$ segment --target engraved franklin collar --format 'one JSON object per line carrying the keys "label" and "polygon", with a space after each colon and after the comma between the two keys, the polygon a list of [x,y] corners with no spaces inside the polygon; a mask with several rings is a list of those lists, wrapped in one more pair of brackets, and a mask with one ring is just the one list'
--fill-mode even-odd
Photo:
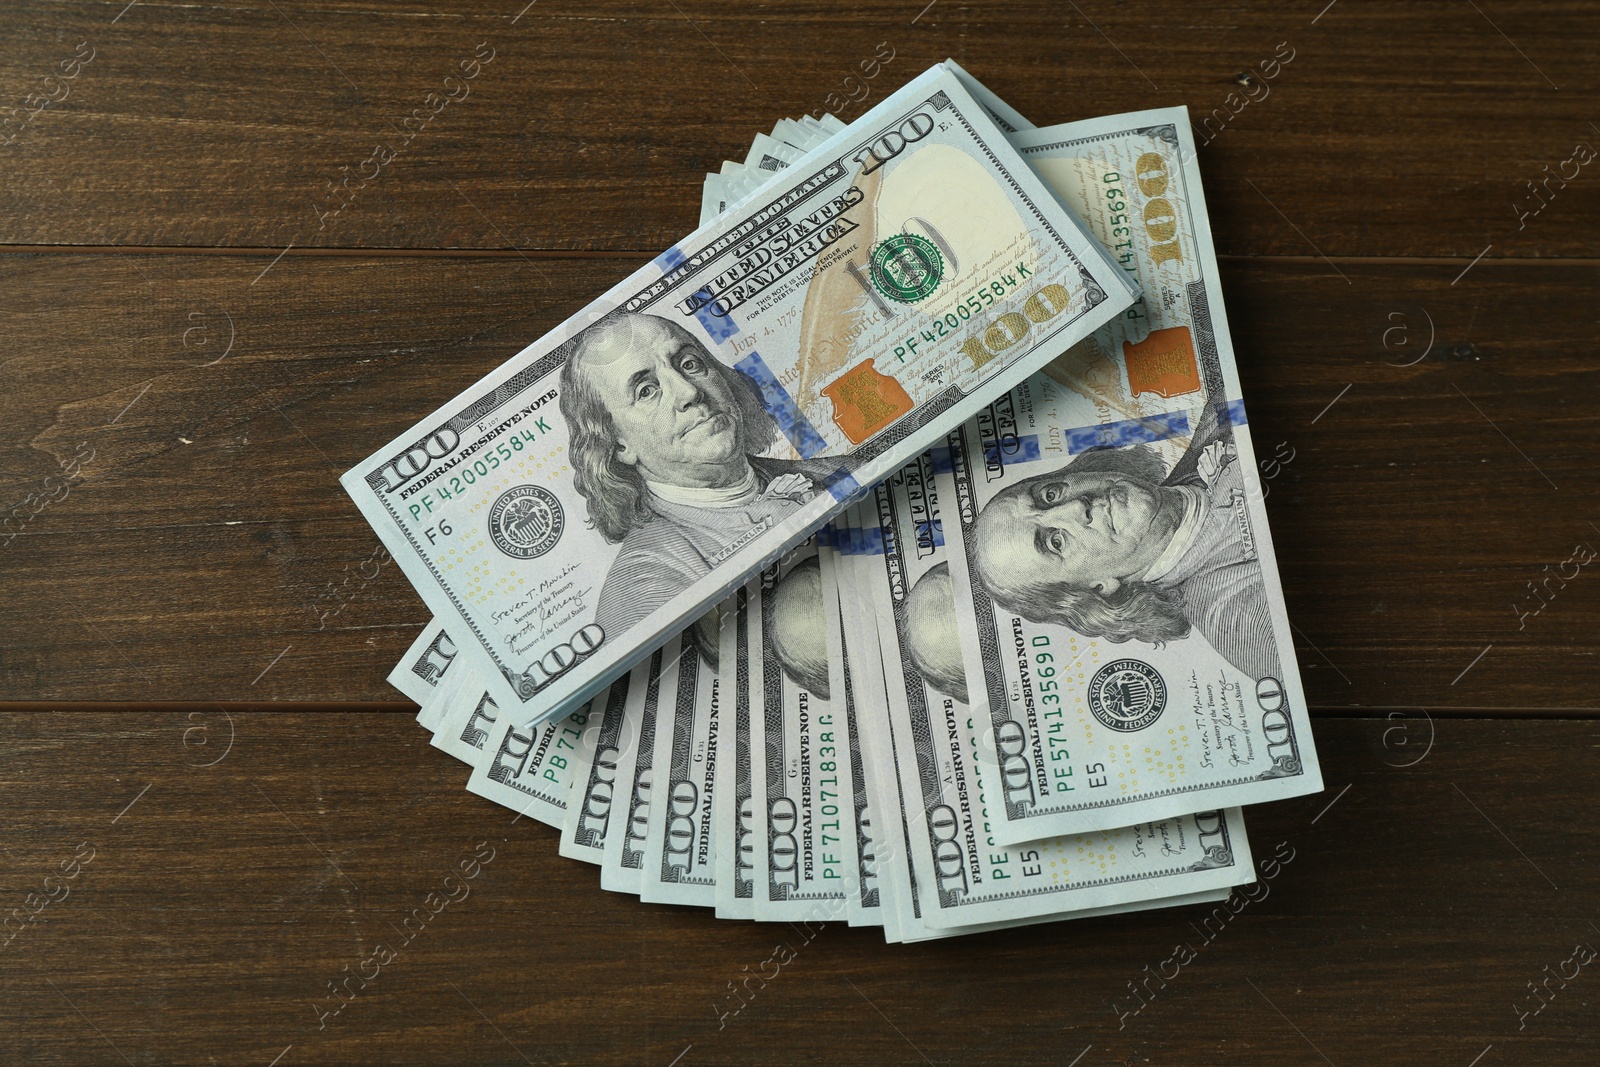
{"label": "engraved franklin collar", "polygon": [[1206,494],[1194,486],[1180,485],[1169,487],[1182,493],[1185,507],[1184,516],[1165,549],[1138,580],[1148,582],[1160,579],[1172,571],[1197,539],[1204,521]]}
{"label": "engraved franklin collar", "polygon": [[759,495],[760,487],[753,467],[746,460],[743,480],[732,486],[719,488],[685,487],[656,482],[646,479],[646,484],[651,494],[667,502],[693,507],[722,509],[741,506],[751,503]]}

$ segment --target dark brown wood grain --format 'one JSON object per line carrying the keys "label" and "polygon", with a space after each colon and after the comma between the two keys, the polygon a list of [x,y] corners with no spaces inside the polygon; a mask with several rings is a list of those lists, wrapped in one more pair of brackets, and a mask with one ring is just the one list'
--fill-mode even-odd
{"label": "dark brown wood grain", "polygon": [[[636,258],[285,257],[255,282],[271,257],[52,254],[0,258],[0,279],[12,307],[0,464],[6,502],[24,497],[81,455],[80,478],[0,549],[0,681],[11,699],[384,700],[395,696],[382,680],[428,614],[395,566],[372,557],[379,544],[336,481],[340,474],[640,264]],[[1227,262],[1222,273],[1252,432],[1265,471],[1268,509],[1308,696],[1316,707],[1595,707],[1600,677],[1593,636],[1600,614],[1600,582],[1586,569],[1566,583],[1556,576],[1578,542],[1599,545],[1600,372],[1583,315],[1597,276],[1590,266],[1478,264],[1454,286],[1454,265]]]}
{"label": "dark brown wood grain", "polygon": [[[1305,5],[1070,5],[1034,0],[996,6],[915,2],[638,4],[607,0],[500,0],[472,6],[356,1],[74,3],[24,0],[0,8],[0,106],[23,109],[84,42],[95,56],[0,153],[0,244],[304,247],[663,249],[694,227],[702,176],[780,116],[820,111],[882,46],[895,57],[841,113],[850,118],[931,64],[952,55],[1038,124],[1185,103],[1208,145],[1200,153],[1223,253],[1444,256],[1590,256],[1599,185],[1591,175],[1550,187],[1550,205],[1523,224],[1515,204],[1536,204],[1526,186],[1571,157],[1578,142],[1600,145],[1594,114],[1579,104],[1600,88],[1592,59],[1595,13],[1577,0],[1485,5],[1432,3]],[[495,58],[409,142],[403,122],[483,45]],[[330,192],[356,174],[352,206],[329,220]],[[397,154],[377,178],[361,166],[381,143]]]}
{"label": "dark brown wood grain", "polygon": [[[445,1064],[761,1064],[1068,1064],[1184,1063],[1185,1067],[1322,1064],[1410,1062],[1465,1065],[1492,1043],[1490,1063],[1592,1064],[1594,975],[1585,971],[1521,1029],[1513,1007],[1579,943],[1600,943],[1591,919],[1600,877],[1589,860],[1600,806],[1588,781],[1600,727],[1592,722],[1411,720],[1413,752],[1436,730],[1423,760],[1384,742],[1384,721],[1325,718],[1315,727],[1329,792],[1247,813],[1255,857],[1293,857],[1223,924],[1205,906],[1051,925],[917,946],[885,946],[876,930],[740,923],[600,891],[596,868],[556,856],[556,832],[461,791],[466,768],[426,745],[426,735],[403,715],[219,714],[10,715],[0,806],[9,814],[0,896],[8,913],[85,843],[95,851],[62,902],[48,905],[5,946],[0,1051],[6,1062],[177,1064]],[[329,991],[399,925],[481,841],[494,852],[464,898],[447,906],[346,1006],[319,1028]],[[1198,952],[1141,1010],[1130,989],[1182,942]],[[797,955],[766,987],[752,980],[738,1015],[728,985],[760,971],[781,941]]]}
{"label": "dark brown wood grain", "polygon": [[[866,0],[653,5],[555,0],[425,5],[406,0],[20,0],[0,6],[0,497],[0,867],[0,1062],[40,1064],[939,1064],[1232,1067],[1397,1063],[1459,1067],[1595,1063],[1594,974],[1552,980],[1578,944],[1600,945],[1592,762],[1600,742],[1600,577],[1556,577],[1578,542],[1600,547],[1600,365],[1595,342],[1597,163],[1543,185],[1580,144],[1599,147],[1594,6],[1572,0],[1204,5]],[[601,892],[596,869],[556,856],[556,833],[462,791],[468,769],[432,748],[384,677],[428,614],[338,485],[336,477],[694,227],[702,177],[778,118],[833,107],[848,119],[949,55],[1040,124],[1176,103],[1191,109],[1252,438],[1328,791],[1245,813],[1256,858],[1295,857],[1225,924],[1206,906],[1059,924],[911,947],[884,946],[877,931],[742,924]],[[336,1017],[330,992],[482,843],[495,857]],[[406,118],[477,58],[467,93],[406,140]],[[332,191],[382,144],[397,154],[337,215]],[[63,898],[24,921],[65,865],[93,851]],[[829,100],[887,49],[863,102]],[[754,978],[782,941],[796,958],[765,984]],[[1178,944],[1198,955],[1170,977]]]}

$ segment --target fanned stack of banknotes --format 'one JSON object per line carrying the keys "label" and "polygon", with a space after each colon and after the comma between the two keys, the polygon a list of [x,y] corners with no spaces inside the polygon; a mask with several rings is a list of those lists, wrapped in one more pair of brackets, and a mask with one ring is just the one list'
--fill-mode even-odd
{"label": "fanned stack of banknotes", "polygon": [[435,615],[389,679],[417,703],[435,746],[472,765],[469,790],[560,829],[560,854],[597,865],[604,888],[744,919],[881,925],[891,942],[1217,899],[1255,876],[1239,806],[1322,788],[1227,325],[1187,111],[1176,107],[1035,128],[951,61],[928,70],[857,120],[786,119],[705,182],[701,227],[344,476],[344,484]]}

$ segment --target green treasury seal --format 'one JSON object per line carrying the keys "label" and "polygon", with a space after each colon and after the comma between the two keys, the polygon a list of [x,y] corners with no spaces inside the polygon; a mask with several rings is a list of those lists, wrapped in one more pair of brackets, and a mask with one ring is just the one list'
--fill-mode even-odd
{"label": "green treasury seal", "polygon": [[932,242],[920,236],[904,233],[888,237],[876,245],[870,257],[870,273],[875,286],[886,296],[898,302],[910,304],[924,299],[936,290],[943,274],[942,256]]}

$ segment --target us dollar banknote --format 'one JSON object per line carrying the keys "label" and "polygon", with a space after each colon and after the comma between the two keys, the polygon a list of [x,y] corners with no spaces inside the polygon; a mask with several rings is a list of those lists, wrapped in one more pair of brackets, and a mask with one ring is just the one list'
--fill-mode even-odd
{"label": "us dollar banknote", "polygon": [[[847,762],[850,792],[845,808],[847,846],[845,850],[842,881],[846,896],[849,925],[882,926],[880,882],[877,870],[879,842],[873,805],[869,797],[860,739],[856,694],[843,635],[844,623],[838,585],[843,577],[835,541],[849,536],[845,523],[846,515],[841,515],[833,528],[825,528],[825,536],[819,535],[819,559],[827,627],[827,657],[830,687],[836,708],[841,706],[844,743],[840,757]],[[868,697],[867,713],[874,713],[878,705]]]}
{"label": "us dollar banknote", "polygon": [[439,680],[436,688],[431,691],[420,705],[416,721],[433,735],[437,734],[442,727],[452,698],[459,687],[467,668],[464,664],[460,669]]}
{"label": "us dollar banknote", "polygon": [[626,715],[627,701],[636,671],[608,687],[603,701],[596,701],[580,738],[572,772],[572,791],[562,823],[559,854],[595,864],[603,863],[606,836],[616,795],[617,775],[625,753],[631,752],[637,738],[636,724]]}
{"label": "us dollar banknote", "polygon": [[[388,676],[387,681],[424,710],[458,654],[458,649],[439,620],[433,619],[425,627]],[[430,718],[425,719],[421,709],[417,721],[431,730],[437,723]]]}
{"label": "us dollar banknote", "polygon": [[992,746],[995,838],[1006,844],[1166,818],[1192,811],[1306,794],[1322,788],[1217,278],[1217,267],[1186,112],[1178,107],[1014,134],[1026,157],[1137,278],[1146,296],[1117,321],[984,409],[949,439],[947,535],[972,710],[985,722]]}
{"label": "us dollar banknote", "polygon": [[981,759],[982,721],[972,714],[955,616],[956,596],[949,568],[931,452],[874,489],[878,535],[860,544],[862,557],[875,564],[871,581],[853,587],[858,610],[878,630],[895,762],[905,795],[910,851],[922,922],[935,927],[957,927],[1067,913],[1226,888],[1253,880],[1252,865],[1238,809],[1180,815],[1119,830],[1037,840],[1013,847],[998,844],[990,832],[997,767]]}
{"label": "us dollar banknote", "polygon": [[872,578],[863,556],[863,541],[869,525],[860,502],[835,520],[833,569],[841,608],[841,639],[852,688],[858,702],[857,735],[869,813],[880,813],[875,822],[874,871],[879,891],[877,915],[889,943],[907,941],[907,924],[915,909],[915,888],[907,857],[904,809],[888,733],[887,699],[876,627],[869,598],[863,602],[861,591]]}
{"label": "us dollar banknote", "polygon": [[725,163],[719,175],[724,201],[721,211],[752,194],[774,176],[777,172],[797,163],[810,150],[827,139],[823,136],[814,136],[803,146],[791,146],[764,134],[757,134],[743,163]]}
{"label": "us dollar banknote", "polygon": [[[467,784],[467,790],[555,828],[562,827],[572,784],[573,756],[588,718],[589,704],[568,716],[551,722],[518,724],[502,711]],[[603,690],[595,699],[603,706],[606,698]]]}
{"label": "us dollar banknote", "polygon": [[663,696],[657,718],[657,733],[652,774],[660,800],[651,807],[640,896],[644,901],[714,907],[716,903],[717,849],[717,767],[722,755],[728,700],[720,669],[720,630],[725,610],[731,622],[734,606],[723,604],[696,623],[680,642],[675,687],[670,702]]}
{"label": "us dollar banknote", "polygon": [[761,574],[758,610],[750,612],[752,692],[751,747],[755,757],[751,805],[753,815],[755,875],[754,917],[759,920],[846,919],[846,865],[857,844],[848,814],[852,789],[843,714],[832,693],[827,651],[827,619],[817,539],[811,538]]}
{"label": "us dollar banknote", "polygon": [[[885,714],[884,679],[878,644],[878,630],[870,609],[859,610],[851,603],[860,590],[870,588],[873,572],[870,557],[877,536],[871,508],[863,505],[848,512],[851,537],[835,540],[840,547],[839,570],[851,584],[840,586],[846,604],[844,633],[847,648],[857,649],[850,662],[854,688],[877,694],[870,705],[879,712],[859,719],[863,752],[871,795],[887,816],[880,825],[883,842],[878,848],[881,891],[879,915],[883,922],[885,939],[893,944],[951,937],[1056,920],[1064,916],[1043,915],[955,927],[935,927],[924,920],[913,866],[905,861],[913,845],[906,789],[893,756],[892,716]],[[1106,906],[1068,913],[1067,918],[1084,918],[1220,900],[1228,896],[1228,889],[1215,889],[1129,904]]]}
{"label": "us dollar banknote", "polygon": [[914,844],[908,794],[894,759],[892,719],[889,714],[875,613],[870,596],[863,596],[874,580],[869,555],[877,536],[869,505],[856,505],[836,525],[835,544],[840,554],[835,561],[844,621],[843,634],[853,690],[864,695],[861,702],[860,743],[871,806],[886,814],[877,824],[879,842],[874,849],[879,895],[878,915],[888,943],[904,943],[936,939],[1039,920],[1019,920],[959,928],[939,928],[924,922],[914,865],[908,860]]}
{"label": "us dollar banknote", "polygon": [[633,750],[621,752],[617,767],[617,780],[626,792],[614,805],[606,832],[601,872],[602,887],[608,891],[640,894],[645,873],[645,856],[652,807],[657,802],[653,788],[654,750],[658,742],[659,712],[662,696],[673,691],[680,640],[676,635],[633,670],[625,714],[637,723]]}
{"label": "us dollar banknote", "polygon": [[752,682],[749,616],[753,605],[759,605],[759,582],[738,590],[727,602],[732,605],[731,625],[722,624],[719,659],[730,676],[731,694],[727,712],[729,727],[717,768],[715,826],[716,846],[715,905],[717,918],[754,919],[756,838],[754,832],[753,794],[755,769],[751,741],[751,723],[755,693]]}
{"label": "us dollar banknote", "polygon": [[818,528],[863,487],[882,479],[960,420],[1123,311],[1137,294],[1133,284],[1042,183],[948,69],[938,65],[900,89],[741,204],[680,242],[347,473],[341,481],[430,608],[463,641],[502,709],[516,721],[564,716],[711,607],[768,561]]}
{"label": "us dollar banknote", "polygon": [[492,695],[475,675],[458,673],[441,685],[438,701],[442,708],[431,744],[470,765],[476,765],[494,735],[498,720],[499,708]]}
{"label": "us dollar banknote", "polygon": [[769,135],[757,133],[744,161],[745,167],[767,172],[770,175],[799,161],[805,154],[806,149],[787,144]]}
{"label": "us dollar banknote", "polygon": [[[733,204],[754,192],[775,172],[796,161],[792,156],[781,151],[772,151],[769,142],[778,141],[803,155],[826,139],[828,135],[844,128],[844,124],[831,115],[825,115],[811,125],[786,119],[779,121],[770,135],[757,134],[743,164],[725,161],[720,172],[707,174],[703,189],[701,225]],[[944,65],[998,126],[1006,133],[1035,128],[1032,124],[952,60],[947,60]]]}

